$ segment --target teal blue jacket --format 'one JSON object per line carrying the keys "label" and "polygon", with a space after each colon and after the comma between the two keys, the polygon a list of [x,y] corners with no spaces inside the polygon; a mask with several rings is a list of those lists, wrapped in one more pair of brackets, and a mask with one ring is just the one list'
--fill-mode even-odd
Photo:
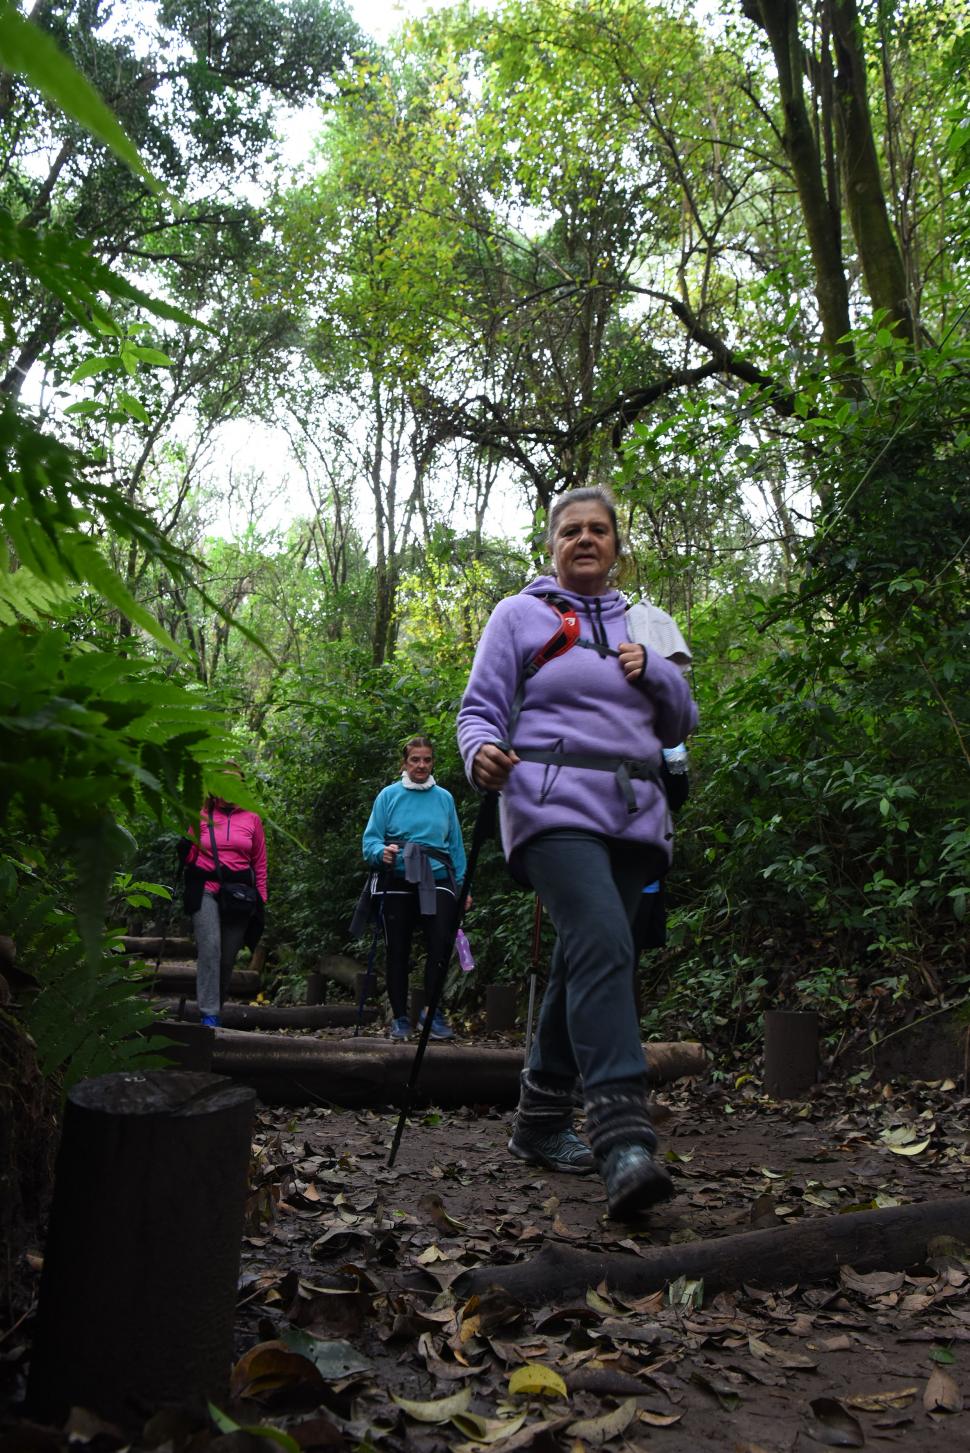
{"label": "teal blue jacket", "polygon": [[[456,881],[460,885],[465,875],[466,857],[454,800],[450,792],[436,785],[428,790],[409,790],[399,781],[383,789],[376,798],[363,835],[363,856],[370,867],[381,867],[384,847],[390,843],[417,842],[427,847],[447,852],[453,865]],[[431,859],[435,880],[448,881],[448,874],[445,866]],[[394,873],[403,877],[403,853],[398,853]]]}

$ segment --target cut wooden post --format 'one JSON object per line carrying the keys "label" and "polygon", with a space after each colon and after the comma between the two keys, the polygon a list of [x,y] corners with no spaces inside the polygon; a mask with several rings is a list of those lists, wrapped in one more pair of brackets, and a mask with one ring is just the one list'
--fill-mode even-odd
{"label": "cut wooden post", "polygon": [[326,1001],[326,977],[320,972],[315,970],[308,973],[306,986],[305,1003],[309,1006],[320,1006]]}
{"label": "cut wooden post", "polygon": [[764,1018],[764,1091],[774,1099],[789,1099],[804,1093],[816,1084],[818,1072],[818,1016],[814,1011],[766,1011]]}
{"label": "cut wooden post", "polygon": [[508,984],[491,984],[486,987],[486,1032],[506,1032],[515,1027],[518,993],[517,986]]}
{"label": "cut wooden post", "polygon": [[30,1414],[59,1422],[73,1405],[90,1408],[127,1428],[139,1427],[148,1415],[167,1404],[203,1408],[206,1399],[223,1396],[229,1372],[255,1096],[251,1090],[216,1075],[178,1070],[111,1073],[75,1084],[67,1099],[44,1264],[28,1392]]}

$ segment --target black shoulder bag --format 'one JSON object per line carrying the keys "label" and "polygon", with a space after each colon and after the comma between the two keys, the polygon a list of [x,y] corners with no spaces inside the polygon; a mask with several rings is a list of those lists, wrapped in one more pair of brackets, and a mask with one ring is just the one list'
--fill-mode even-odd
{"label": "black shoulder bag", "polygon": [[263,903],[255,885],[241,881],[227,881],[219,858],[211,816],[207,823],[219,887],[217,895],[217,900],[220,912],[227,917],[250,918]]}

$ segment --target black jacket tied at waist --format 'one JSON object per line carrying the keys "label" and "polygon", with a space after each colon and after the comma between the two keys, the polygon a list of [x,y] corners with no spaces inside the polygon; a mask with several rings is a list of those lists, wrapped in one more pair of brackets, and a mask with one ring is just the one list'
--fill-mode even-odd
{"label": "black jacket tied at waist", "polygon": [[[184,868],[183,909],[188,918],[198,912],[202,905],[206,882],[214,879],[215,875],[213,869],[203,869],[187,863]],[[265,906],[261,900],[248,920],[243,944],[253,950],[261,937],[265,926]],[[220,882],[243,882],[255,887],[255,874],[252,869],[230,870],[223,867],[220,871]]]}

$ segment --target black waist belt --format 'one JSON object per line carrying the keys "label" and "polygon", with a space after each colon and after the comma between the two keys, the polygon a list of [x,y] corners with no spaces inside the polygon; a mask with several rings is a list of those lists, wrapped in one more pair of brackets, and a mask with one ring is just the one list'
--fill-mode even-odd
{"label": "black waist belt", "polygon": [[662,789],[659,759],[636,759],[602,754],[569,752],[551,749],[536,749],[512,747],[520,760],[558,767],[562,766],[609,772],[615,777],[627,807],[628,813],[636,813],[637,805],[632,786],[632,779],[651,781]]}

